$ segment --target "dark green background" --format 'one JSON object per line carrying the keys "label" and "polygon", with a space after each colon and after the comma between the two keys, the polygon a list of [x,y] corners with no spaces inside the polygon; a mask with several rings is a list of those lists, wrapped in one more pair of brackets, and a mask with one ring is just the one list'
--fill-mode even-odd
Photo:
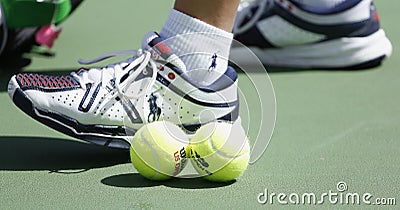
{"label": "dark green background", "polygon": [[[0,93],[0,208],[39,208],[43,209],[58,208],[87,208],[132,209],[150,208],[161,209],[204,209],[208,208],[243,209],[270,208],[271,204],[261,205],[257,203],[257,195],[266,188],[275,193],[300,193],[308,192],[321,193],[336,189],[338,181],[345,181],[349,187],[347,192],[370,193],[375,197],[396,197],[399,204],[400,145],[399,141],[400,109],[400,79],[399,68],[400,62],[397,50],[399,43],[398,10],[400,2],[393,1],[376,1],[382,24],[394,47],[393,56],[381,67],[364,71],[299,71],[270,74],[276,93],[278,113],[276,127],[271,143],[263,157],[248,169],[236,183],[216,184],[197,179],[191,180],[185,179],[173,180],[161,183],[148,181],[142,178],[128,161],[128,157],[125,153],[79,142],[39,124],[25,115],[13,105],[6,92],[7,76],[2,75]],[[35,58],[33,64],[25,71],[38,71],[64,74],[78,67],[77,58],[91,58],[106,52],[140,47],[141,37],[148,31],[161,29],[173,1],[121,0],[117,1],[87,0],[64,25],[64,30],[55,46],[57,57],[53,59]],[[321,206],[304,205],[287,207],[300,208],[347,208],[347,205],[331,205],[327,203]],[[374,209],[378,206],[364,206],[349,207]],[[284,207],[274,203],[273,208]]]}

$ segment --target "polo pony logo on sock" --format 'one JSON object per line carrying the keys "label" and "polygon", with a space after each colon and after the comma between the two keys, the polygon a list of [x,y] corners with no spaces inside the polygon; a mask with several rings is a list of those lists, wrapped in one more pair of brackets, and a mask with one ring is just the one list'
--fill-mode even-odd
{"label": "polo pony logo on sock", "polygon": [[157,104],[157,98],[152,92],[148,100],[150,109],[150,112],[148,116],[148,122],[153,122],[159,119],[159,118],[161,114],[161,109]]}
{"label": "polo pony logo on sock", "polygon": [[217,65],[217,61],[216,61],[218,57],[217,54],[218,53],[214,53],[212,57],[210,58],[212,59],[211,64],[208,69],[210,71],[216,70],[215,69]]}

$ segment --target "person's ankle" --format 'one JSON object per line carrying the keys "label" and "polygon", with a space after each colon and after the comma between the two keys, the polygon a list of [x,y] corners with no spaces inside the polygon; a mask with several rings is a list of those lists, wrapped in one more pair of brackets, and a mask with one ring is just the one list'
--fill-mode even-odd
{"label": "person's ankle", "polygon": [[187,75],[202,85],[206,85],[210,84],[216,80],[225,72],[227,67],[230,48],[233,38],[233,34],[208,24],[200,20],[187,15],[176,10],[172,9],[169,16],[160,33],[160,36],[166,39],[166,44],[180,57],[187,67]]}

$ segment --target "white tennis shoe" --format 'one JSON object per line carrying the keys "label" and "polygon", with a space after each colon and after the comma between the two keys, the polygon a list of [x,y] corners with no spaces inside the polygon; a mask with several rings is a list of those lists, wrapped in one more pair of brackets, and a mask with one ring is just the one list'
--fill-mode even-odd
{"label": "white tennis shoe", "polygon": [[[384,31],[380,27],[378,14],[372,0],[347,0],[330,9],[307,6],[293,0],[257,0],[251,3],[245,2],[238,13],[234,29],[235,39],[247,46],[254,52],[265,65],[281,67],[339,69],[343,68],[350,69],[360,69],[373,67],[378,65],[392,53],[392,46]],[[232,55],[239,55],[243,54],[243,48],[232,48]],[[246,60],[237,60],[241,63],[246,63]],[[242,56],[234,56],[239,58]]]}
{"label": "white tennis shoe", "polygon": [[[23,111],[38,121],[56,130],[71,136],[97,144],[118,148],[129,148],[128,139],[142,126],[146,123],[161,120],[166,120],[181,126],[189,134],[193,132],[203,124],[216,120],[235,121],[238,117],[238,79],[237,74],[233,68],[229,67],[219,79],[207,86],[199,86],[184,73],[185,65],[171,50],[156,33],[145,36],[143,50],[123,52],[127,53],[135,53],[134,57],[102,68],[82,69],[67,76],[51,76],[28,73],[20,73],[12,77],[8,86],[8,92],[14,103]],[[121,53],[112,53],[87,62],[92,63]]]}

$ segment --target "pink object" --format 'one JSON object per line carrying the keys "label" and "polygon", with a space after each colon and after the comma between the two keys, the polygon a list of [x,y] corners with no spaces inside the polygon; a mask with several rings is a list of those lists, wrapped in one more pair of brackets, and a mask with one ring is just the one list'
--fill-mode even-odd
{"label": "pink object", "polygon": [[54,25],[46,25],[39,29],[35,36],[36,42],[41,45],[44,45],[50,48],[53,46],[54,42],[58,37],[62,30],[62,28],[58,28]]}

